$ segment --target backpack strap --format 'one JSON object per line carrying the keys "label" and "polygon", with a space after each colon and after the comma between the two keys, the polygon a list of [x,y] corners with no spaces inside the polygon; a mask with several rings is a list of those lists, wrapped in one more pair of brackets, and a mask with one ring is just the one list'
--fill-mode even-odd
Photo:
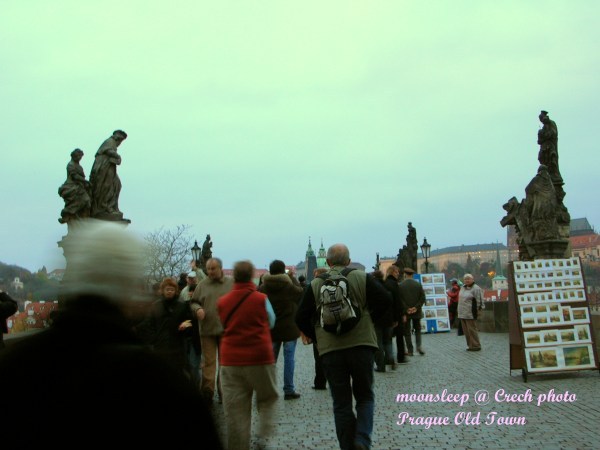
{"label": "backpack strap", "polygon": [[344,276],[346,276],[351,272],[357,269],[353,268],[346,267],[346,268],[341,271],[340,273]]}

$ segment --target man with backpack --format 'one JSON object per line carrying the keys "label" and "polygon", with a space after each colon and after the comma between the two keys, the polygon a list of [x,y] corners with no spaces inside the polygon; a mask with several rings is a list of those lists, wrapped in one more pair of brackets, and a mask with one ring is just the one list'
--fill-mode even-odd
{"label": "man with backpack", "polygon": [[[387,290],[371,276],[362,271],[349,269],[350,255],[347,246],[343,244],[335,244],[328,249],[327,256],[328,272],[314,279],[305,291],[296,316],[296,322],[301,331],[312,340],[316,338],[327,380],[330,386],[333,402],[336,432],[341,449],[369,449],[371,445],[371,435],[373,427],[374,402],[373,381],[374,355],[378,347],[373,322],[386,312],[391,301],[391,297]],[[356,416],[353,412],[351,391],[356,401]]]}

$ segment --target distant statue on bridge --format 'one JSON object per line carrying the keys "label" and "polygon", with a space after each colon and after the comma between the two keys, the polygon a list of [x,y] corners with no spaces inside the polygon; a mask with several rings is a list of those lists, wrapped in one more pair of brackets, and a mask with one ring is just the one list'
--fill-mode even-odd
{"label": "distant statue on bridge", "polygon": [[57,220],[61,223],[67,223],[70,227],[72,221],[89,217],[90,213],[91,201],[90,195],[91,191],[90,184],[86,179],[83,167],[79,164],[85,152],[78,148],[71,152],[71,159],[67,165],[67,179],[58,189],[58,195],[64,199],[65,205],[61,212],[61,217]]}
{"label": "distant statue on bridge", "polygon": [[401,273],[405,268],[410,268],[417,271],[418,241],[415,227],[412,226],[412,222],[408,222],[408,233],[406,237],[406,244],[399,250],[396,261],[394,263],[400,270]]}
{"label": "distant statue on bridge", "polygon": [[121,130],[115,130],[113,135],[104,141],[96,153],[95,160],[90,175],[90,181],[92,189],[91,217],[99,219],[113,221],[124,221],[129,222],[129,220],[123,218],[123,214],[119,209],[118,202],[121,189],[121,182],[117,173],[117,166],[121,164],[121,157],[116,150],[127,137],[127,134]]}
{"label": "distant statue on bridge", "polygon": [[416,228],[412,226],[412,222],[408,222],[408,234],[406,238],[410,264],[409,267],[413,269],[418,272],[417,264],[418,248],[418,242],[417,237]]}
{"label": "distant statue on bridge", "polygon": [[206,238],[202,246],[201,255],[200,265],[203,271],[206,273],[206,263],[211,257],[212,259],[212,249],[213,243],[212,243],[210,234],[207,234]]}

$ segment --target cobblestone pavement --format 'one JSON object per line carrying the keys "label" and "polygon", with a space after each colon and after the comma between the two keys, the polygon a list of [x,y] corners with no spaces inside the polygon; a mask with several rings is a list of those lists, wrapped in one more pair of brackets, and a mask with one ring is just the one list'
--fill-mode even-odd
{"label": "cobblestone pavement", "polygon": [[[530,376],[526,384],[518,370],[510,373],[508,334],[479,333],[483,351],[467,353],[465,339],[454,332],[423,336],[423,345],[426,355],[409,357],[410,363],[387,373],[375,373],[376,401],[372,449],[600,449],[600,375],[597,370]],[[338,445],[335,433],[331,399],[328,391],[313,391],[313,370],[312,346],[304,346],[299,342],[296,353],[295,385],[302,398],[285,402],[282,395],[277,407],[276,422],[277,433],[269,442],[269,448],[293,450],[298,449],[337,449]],[[464,403],[448,402],[397,402],[397,394],[442,394],[445,389],[448,394],[463,394]],[[406,423],[399,425],[399,414],[404,412],[415,418],[447,417],[448,425],[413,425]],[[225,433],[222,405],[214,404],[214,415],[223,437]],[[542,402],[538,407],[538,399],[569,392],[571,401]],[[523,394],[522,402],[507,402],[495,397],[503,392],[509,394]],[[474,397],[477,391],[489,391],[488,404],[477,404]],[[283,386],[283,357],[278,361],[278,384]],[[515,418],[517,424],[505,425],[498,422]],[[257,413],[254,408],[252,421],[255,426]]]}

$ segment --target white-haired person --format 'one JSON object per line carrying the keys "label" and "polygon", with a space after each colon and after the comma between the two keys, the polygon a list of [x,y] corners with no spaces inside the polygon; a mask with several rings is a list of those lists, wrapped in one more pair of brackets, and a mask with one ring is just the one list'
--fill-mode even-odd
{"label": "white-haired person", "polygon": [[466,338],[468,348],[467,351],[480,351],[481,349],[476,322],[478,311],[482,309],[483,305],[483,291],[474,281],[474,277],[468,273],[463,276],[463,285],[460,290],[457,311],[457,315],[461,322],[462,330]]}
{"label": "white-haired person", "polygon": [[7,448],[80,448],[93,447],[106,448],[126,446],[145,447],[155,446],[157,442],[166,442],[170,448],[184,445],[190,448],[201,441],[205,448],[221,448],[210,412],[197,391],[185,376],[160,357],[147,350],[136,338],[126,313],[134,303],[141,302],[139,276],[143,265],[142,244],[121,225],[105,221],[86,220],[69,232],[67,253],[68,267],[63,281],[59,310],[50,328],[25,338],[0,353],[0,381],[10,388],[3,391],[2,402],[10,413],[2,415],[3,445]]}

